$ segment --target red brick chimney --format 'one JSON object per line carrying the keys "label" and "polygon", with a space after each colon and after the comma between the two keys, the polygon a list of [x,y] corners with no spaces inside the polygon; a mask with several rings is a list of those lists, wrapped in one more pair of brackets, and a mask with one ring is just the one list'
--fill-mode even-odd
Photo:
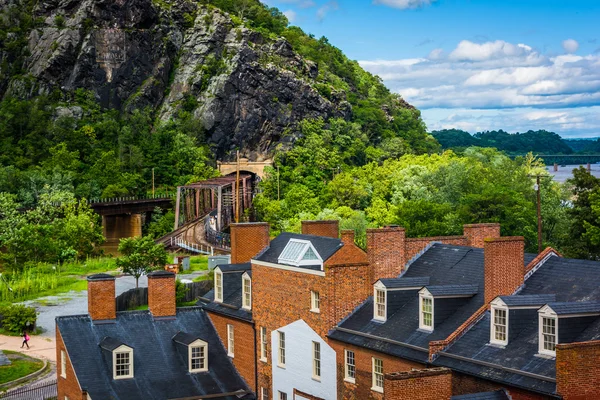
{"label": "red brick chimney", "polygon": [[148,307],[154,318],[161,317],[174,317],[176,314],[176,289],[175,274],[172,272],[159,270],[148,274]]}
{"label": "red brick chimney", "polygon": [[367,229],[367,253],[369,262],[373,275],[373,281],[382,278],[395,278],[402,272],[405,264],[405,229],[401,227],[387,227],[378,229]]}
{"label": "red brick chimney", "polygon": [[496,238],[500,237],[500,223],[481,223],[479,224],[468,224],[463,226],[463,235],[467,238],[468,242],[468,246],[480,248],[484,248],[484,238]]}
{"label": "red brick chimney", "polygon": [[243,223],[231,224],[231,264],[237,264],[248,262],[269,244],[269,223]]}
{"label": "red brick chimney", "polygon": [[341,240],[344,244],[349,245],[354,244],[355,235],[355,231],[350,229],[351,230],[342,230],[341,233]]}
{"label": "red brick chimney", "polygon": [[302,221],[302,234],[308,235],[325,236],[323,237],[339,238],[339,220],[316,220],[314,221]]}
{"label": "red brick chimney", "polygon": [[524,238],[520,236],[514,237],[486,238],[484,241],[484,269],[485,279],[484,300],[486,304],[498,296],[503,295],[509,295],[513,294],[515,290],[524,284],[525,269],[524,262]]}
{"label": "red brick chimney", "polygon": [[112,320],[116,319],[115,281],[115,277],[107,274],[98,274],[94,275],[88,276],[88,313],[93,321],[102,320]]}

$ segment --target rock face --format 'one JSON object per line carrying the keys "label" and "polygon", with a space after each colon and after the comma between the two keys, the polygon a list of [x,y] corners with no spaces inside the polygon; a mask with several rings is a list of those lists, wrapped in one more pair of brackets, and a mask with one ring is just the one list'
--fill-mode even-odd
{"label": "rock face", "polygon": [[290,144],[297,137],[296,124],[306,118],[351,117],[351,105],[341,96],[332,96],[332,101],[322,97],[313,87],[319,72],[317,66],[294,53],[290,44],[283,39],[273,40],[236,23],[230,16],[216,9],[203,6],[191,1],[180,0],[41,0],[34,11],[35,16],[44,20],[43,26],[32,30],[29,37],[29,54],[24,67],[29,73],[28,80],[14,78],[0,85],[0,96],[11,95],[27,97],[51,92],[56,89],[71,91],[81,88],[93,91],[103,106],[125,110],[152,107],[161,119],[166,120],[185,110],[202,122],[206,136],[219,159],[230,159],[237,148],[243,149],[243,156],[256,160],[267,159],[278,144]]}

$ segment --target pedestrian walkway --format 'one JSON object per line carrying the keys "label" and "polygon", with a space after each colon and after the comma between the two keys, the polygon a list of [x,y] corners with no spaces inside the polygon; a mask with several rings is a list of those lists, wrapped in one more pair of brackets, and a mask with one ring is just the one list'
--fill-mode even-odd
{"label": "pedestrian walkway", "polygon": [[22,337],[0,335],[0,350],[6,350],[20,352],[35,358],[39,358],[44,359],[55,364],[56,358],[56,347],[55,340],[52,338],[37,336],[32,335],[29,344],[30,348],[20,348],[23,340]]}

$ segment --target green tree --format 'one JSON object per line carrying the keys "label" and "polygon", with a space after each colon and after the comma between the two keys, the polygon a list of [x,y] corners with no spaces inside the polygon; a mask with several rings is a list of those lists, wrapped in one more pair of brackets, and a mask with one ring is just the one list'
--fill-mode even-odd
{"label": "green tree", "polygon": [[167,253],[162,244],[156,244],[151,236],[142,236],[144,237],[129,238],[121,239],[118,249],[122,256],[116,259],[116,263],[117,267],[121,268],[123,272],[134,276],[136,280],[136,289],[138,286],[140,276],[161,268],[167,263]]}

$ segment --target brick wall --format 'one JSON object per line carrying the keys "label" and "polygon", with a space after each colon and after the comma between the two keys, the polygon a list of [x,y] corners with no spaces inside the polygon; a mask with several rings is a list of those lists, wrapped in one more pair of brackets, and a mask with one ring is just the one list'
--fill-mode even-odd
{"label": "brick wall", "polygon": [[461,246],[468,246],[468,239],[463,236],[440,236],[436,237],[414,238],[406,238],[405,258],[405,262],[407,262],[424,249],[425,249],[428,244],[435,241],[440,242],[445,244]]}
{"label": "brick wall", "polygon": [[487,238],[484,242],[484,271],[485,277],[484,302],[487,304],[496,297],[502,295],[510,295],[524,283],[525,268],[524,263],[524,237],[513,237]]}
{"label": "brick wall", "polygon": [[496,238],[500,237],[500,223],[481,223],[479,224],[468,224],[463,226],[463,235],[467,238],[468,246],[476,247],[480,248],[484,248],[484,238]]}
{"label": "brick wall", "polygon": [[[80,387],[71,363],[68,353],[66,350],[60,331],[57,325],[56,330],[56,343],[57,387],[58,399],[64,399],[66,395],[69,399],[86,400],[87,398]],[[66,356],[66,378],[61,377],[61,351],[65,350]]]}
{"label": "brick wall", "polygon": [[217,332],[226,350],[228,346],[227,325],[229,324],[234,326],[234,352],[233,363],[250,388],[256,391],[255,384],[255,352],[254,329],[253,324],[236,319],[227,317],[213,312],[206,311]]}
{"label": "brick wall", "polygon": [[268,223],[240,223],[236,224],[231,224],[231,264],[245,263],[248,262],[260,252],[264,248],[269,245],[269,227]]}
{"label": "brick wall", "polygon": [[562,395],[565,400],[574,400],[597,399],[600,391],[600,341],[590,341],[577,343],[561,344],[556,345],[556,366],[557,392]]}
{"label": "brick wall", "polygon": [[116,319],[115,283],[115,277],[105,274],[97,274],[88,277],[88,312],[93,320],[101,320]]}
{"label": "brick wall", "polygon": [[384,380],[384,393],[386,399],[419,400],[450,400],[452,395],[452,373],[450,369],[444,368],[434,368],[404,372],[395,372],[385,375]]}
{"label": "brick wall", "polygon": [[548,396],[504,385],[494,382],[459,373],[453,370],[452,377],[452,393],[454,396],[481,392],[495,391],[501,389],[506,389],[513,400],[546,400],[557,399],[554,397]]}
{"label": "brick wall", "polygon": [[[391,356],[330,339],[327,343],[336,351],[337,363],[338,399],[351,400],[381,400],[387,397],[383,394],[371,390],[372,384],[372,356],[383,360],[383,364],[384,374],[395,372],[409,371],[414,368],[421,369],[425,367],[424,365],[396,357]],[[355,355],[356,374],[355,383],[349,383],[344,380],[345,374],[345,354],[344,350],[349,350],[354,351]]]}
{"label": "brick wall", "polygon": [[307,235],[312,235],[328,237],[335,238],[339,237],[339,220],[319,220],[317,221],[301,221],[302,228],[301,229],[301,233]]}
{"label": "brick wall", "polygon": [[396,278],[402,271],[406,261],[405,252],[405,232],[404,228],[398,227],[387,227],[389,228],[371,229],[367,229],[366,235],[367,237],[367,247],[368,261],[372,270],[372,281],[383,278]]}
{"label": "brick wall", "polygon": [[154,318],[159,317],[176,316],[176,292],[175,273],[164,271],[156,271],[148,274],[148,307]]}

